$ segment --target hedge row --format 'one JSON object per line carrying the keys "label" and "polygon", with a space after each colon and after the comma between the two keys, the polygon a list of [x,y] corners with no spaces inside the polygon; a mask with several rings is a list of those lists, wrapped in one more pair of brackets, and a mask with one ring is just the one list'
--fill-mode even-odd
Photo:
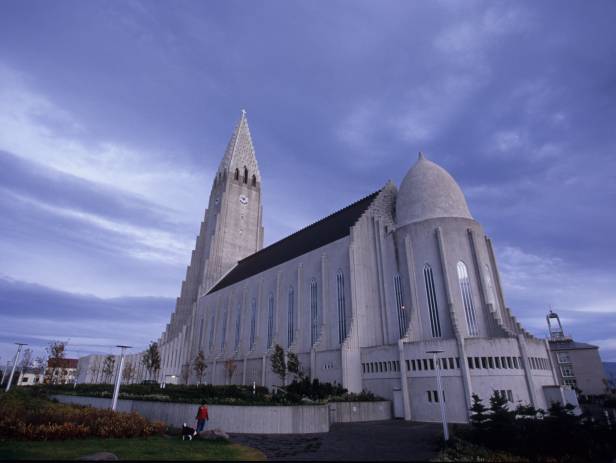
{"label": "hedge row", "polygon": [[[281,391],[270,394],[267,388],[258,386],[253,390],[252,386],[230,385],[167,385],[163,390],[156,384],[123,385],[120,394],[120,399],[192,403],[197,403],[204,401],[210,404],[233,405],[284,405],[354,401],[367,401],[384,400],[368,392],[363,392],[359,394],[351,394],[339,385],[328,383],[321,383],[316,379],[311,381],[305,377],[302,381],[295,381]],[[95,384],[80,384],[75,387],[71,385],[47,385],[31,386],[43,394],[58,394],[86,396],[108,398],[112,397],[113,385]]]}

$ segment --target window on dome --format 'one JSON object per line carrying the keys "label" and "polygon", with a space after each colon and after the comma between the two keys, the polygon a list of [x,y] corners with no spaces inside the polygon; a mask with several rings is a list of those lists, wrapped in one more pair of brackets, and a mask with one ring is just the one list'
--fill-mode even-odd
{"label": "window on dome", "polygon": [[433,272],[429,264],[424,265],[424,277],[429,311],[431,327],[432,337],[442,337],[439,318],[435,287],[434,282]]}
{"label": "window on dome", "polygon": [[466,265],[460,260],[457,265],[457,271],[462,299],[465,311],[465,316],[467,324],[468,332],[470,336],[477,336],[478,332],[475,312],[467,269]]}
{"label": "window on dome", "polygon": [[407,311],[404,302],[401,281],[400,275],[395,273],[394,278],[394,284],[396,303],[400,337],[403,337],[406,331],[407,323]]}

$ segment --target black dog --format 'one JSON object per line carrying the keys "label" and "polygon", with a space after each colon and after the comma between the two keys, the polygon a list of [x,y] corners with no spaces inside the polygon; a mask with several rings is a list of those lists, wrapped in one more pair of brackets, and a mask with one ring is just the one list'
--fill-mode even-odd
{"label": "black dog", "polygon": [[195,437],[197,434],[196,430],[194,428],[190,427],[185,423],[184,423],[182,428],[182,432],[181,437],[182,435],[182,440],[192,440],[194,435]]}

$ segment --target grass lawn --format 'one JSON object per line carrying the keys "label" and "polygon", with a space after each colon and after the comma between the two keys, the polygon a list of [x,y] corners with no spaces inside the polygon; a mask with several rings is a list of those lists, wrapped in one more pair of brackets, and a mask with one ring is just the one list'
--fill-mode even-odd
{"label": "grass lawn", "polygon": [[148,438],[112,439],[100,439],[100,438],[59,441],[0,441],[0,460],[33,460],[37,459],[48,460],[73,460],[81,456],[104,451],[114,453],[121,460],[266,460],[264,454],[255,449],[222,441],[209,441],[197,439],[193,441],[183,441],[178,437],[152,437]]}

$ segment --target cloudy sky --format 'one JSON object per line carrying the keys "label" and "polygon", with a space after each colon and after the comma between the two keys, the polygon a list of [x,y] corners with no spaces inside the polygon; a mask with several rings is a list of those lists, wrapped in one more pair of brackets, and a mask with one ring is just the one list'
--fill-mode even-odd
{"label": "cloudy sky", "polygon": [[142,1],[57,1],[3,0],[0,11],[0,363],[14,355],[13,341],[27,342],[40,352],[50,339],[69,340],[70,356],[109,351],[118,343],[142,347],[159,336],[172,311],[208,197],[212,177],[242,108],[246,108],[263,179],[265,243],[273,242],[371,192],[390,179],[398,184],[421,150],[452,173],[465,191],[471,211],[494,241],[509,305],[531,332],[543,336],[549,306],[561,314],[567,332],[579,340],[599,344],[604,360],[616,361],[616,7],[612,0],[587,2],[409,1]]}

